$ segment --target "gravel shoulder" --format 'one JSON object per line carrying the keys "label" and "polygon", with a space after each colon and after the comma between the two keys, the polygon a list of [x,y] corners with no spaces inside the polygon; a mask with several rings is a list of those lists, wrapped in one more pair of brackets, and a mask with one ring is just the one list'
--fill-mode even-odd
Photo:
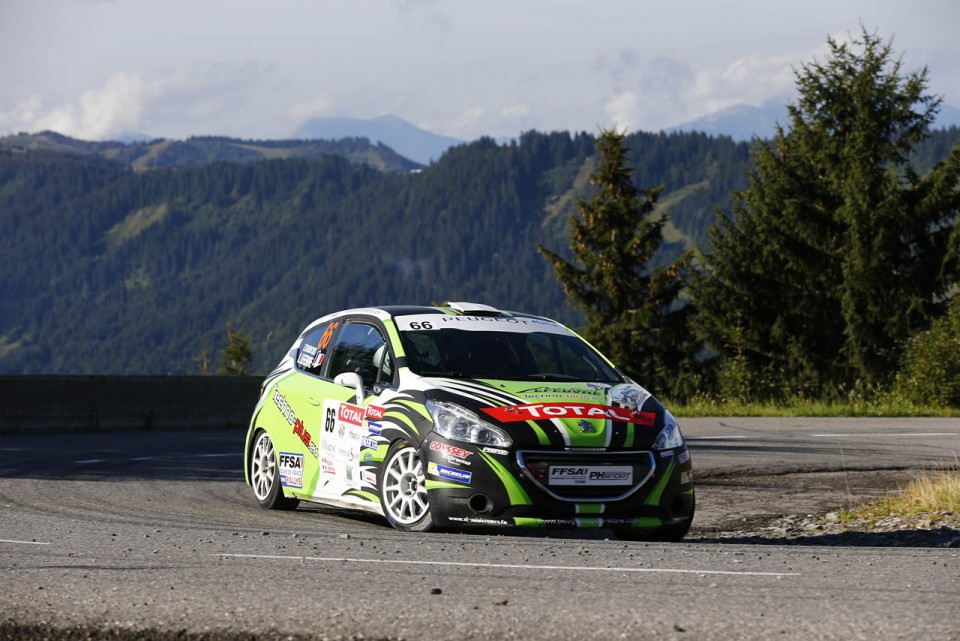
{"label": "gravel shoulder", "polygon": [[871,521],[840,522],[838,511],[881,497],[906,485],[919,474],[914,470],[872,470],[864,471],[794,473],[790,474],[701,477],[697,480],[698,510],[687,541],[784,545],[960,547],[960,513],[924,514],[909,518],[893,517]]}

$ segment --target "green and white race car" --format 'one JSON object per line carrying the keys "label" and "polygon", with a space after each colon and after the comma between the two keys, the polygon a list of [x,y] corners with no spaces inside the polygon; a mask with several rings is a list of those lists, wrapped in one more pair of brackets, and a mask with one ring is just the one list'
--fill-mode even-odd
{"label": "green and white race car", "polygon": [[619,372],[604,356],[564,325],[545,318],[469,303],[448,303],[443,307],[401,306],[355,309],[329,314],[308,325],[264,383],[246,437],[245,474],[261,507],[293,510],[301,500],[380,513],[396,528],[407,531],[470,527],[609,527],[625,538],[678,541],[689,531],[695,506],[690,455],[675,419],[648,391]]}

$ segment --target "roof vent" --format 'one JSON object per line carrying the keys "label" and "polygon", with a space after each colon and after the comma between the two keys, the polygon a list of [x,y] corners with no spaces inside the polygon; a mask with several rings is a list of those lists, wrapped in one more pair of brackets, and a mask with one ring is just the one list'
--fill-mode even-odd
{"label": "roof vent", "polygon": [[482,304],[467,302],[446,302],[445,306],[467,315],[482,316],[500,316],[502,311],[494,307]]}

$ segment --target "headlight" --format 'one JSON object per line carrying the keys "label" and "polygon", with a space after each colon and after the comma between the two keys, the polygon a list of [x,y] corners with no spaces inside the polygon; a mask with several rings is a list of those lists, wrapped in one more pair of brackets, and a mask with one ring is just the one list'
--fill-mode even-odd
{"label": "headlight", "polygon": [[470,443],[500,447],[508,447],[512,444],[512,440],[504,431],[485,422],[471,412],[455,404],[427,400],[426,406],[434,421],[434,431],[447,439]]}
{"label": "headlight", "polygon": [[682,446],[684,442],[677,422],[674,416],[668,411],[664,409],[664,426],[654,441],[653,448],[659,450],[673,449]]}

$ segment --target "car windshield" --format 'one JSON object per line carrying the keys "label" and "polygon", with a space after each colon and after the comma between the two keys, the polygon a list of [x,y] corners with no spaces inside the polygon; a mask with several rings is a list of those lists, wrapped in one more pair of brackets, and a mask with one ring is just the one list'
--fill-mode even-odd
{"label": "car windshield", "polygon": [[407,366],[417,375],[510,380],[565,381],[600,382],[614,384],[621,382],[620,375],[585,342],[569,332],[507,331],[468,331],[452,328],[427,330],[406,329],[401,335],[407,357]]}

